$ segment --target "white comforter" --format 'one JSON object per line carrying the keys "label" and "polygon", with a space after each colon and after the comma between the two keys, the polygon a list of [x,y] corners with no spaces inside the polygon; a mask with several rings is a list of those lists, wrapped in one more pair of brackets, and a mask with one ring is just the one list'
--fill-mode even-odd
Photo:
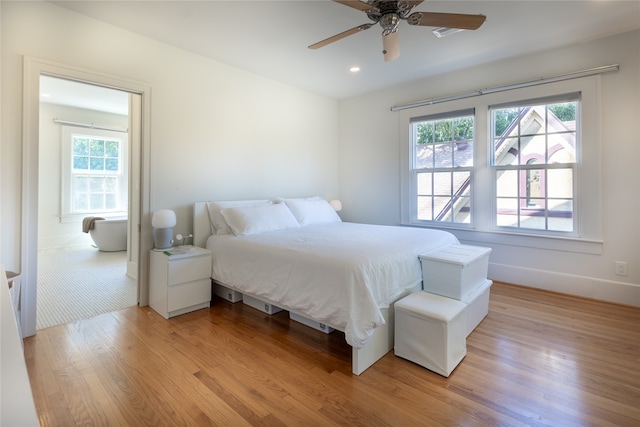
{"label": "white comforter", "polygon": [[452,234],[442,231],[402,227],[381,226],[338,222],[244,236],[216,235],[209,238],[206,246],[213,251],[212,279],[237,290],[268,299],[282,307],[344,331],[347,343],[359,349],[364,346],[377,326],[384,324],[381,308],[389,307],[402,293],[418,284],[422,279],[422,271],[418,256],[458,241]]}

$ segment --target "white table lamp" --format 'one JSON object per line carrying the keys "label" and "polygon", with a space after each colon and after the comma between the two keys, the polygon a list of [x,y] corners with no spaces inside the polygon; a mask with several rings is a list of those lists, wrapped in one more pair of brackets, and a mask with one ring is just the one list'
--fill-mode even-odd
{"label": "white table lamp", "polygon": [[173,239],[173,228],[176,224],[176,216],[174,211],[166,209],[159,210],[154,213],[152,219],[152,223],[154,239],[154,247],[157,249],[167,249],[172,247]]}

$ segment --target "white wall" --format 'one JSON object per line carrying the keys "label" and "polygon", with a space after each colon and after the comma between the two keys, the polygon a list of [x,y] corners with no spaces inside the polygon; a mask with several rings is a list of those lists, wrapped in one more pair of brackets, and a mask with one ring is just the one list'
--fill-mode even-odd
{"label": "white wall", "polygon": [[145,83],[152,88],[151,111],[151,211],[163,208],[175,208],[178,218],[176,233],[191,233],[193,202],[198,200],[252,198],[319,194],[330,198],[338,195],[338,152],[337,101],[267,79],[122,30],[47,3],[2,1],[1,6],[1,86],[2,90],[1,177],[2,189],[0,255],[8,269],[20,271],[21,238],[22,136],[22,62],[25,55]]}
{"label": "white wall", "polygon": [[[345,220],[396,225],[400,222],[400,147],[407,142],[400,139],[400,113],[390,111],[391,106],[432,98],[525,81],[616,63],[620,64],[620,71],[602,76],[601,130],[603,135],[601,157],[603,196],[602,205],[604,221],[602,253],[597,255],[559,250],[545,250],[485,242],[478,236],[473,243],[492,247],[490,275],[493,279],[640,306],[640,193],[640,176],[638,166],[640,159],[640,32],[636,31],[613,37],[476,67],[349,99],[340,102],[340,194],[344,208],[342,216]],[[614,261],[628,261],[628,277],[617,276],[614,272]]]}

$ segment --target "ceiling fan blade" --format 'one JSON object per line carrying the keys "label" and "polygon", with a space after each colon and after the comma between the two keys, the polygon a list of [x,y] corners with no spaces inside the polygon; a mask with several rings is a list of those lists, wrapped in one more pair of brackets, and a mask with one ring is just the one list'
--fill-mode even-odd
{"label": "ceiling fan blade", "polygon": [[486,21],[486,15],[477,15],[459,14],[445,13],[423,12],[413,12],[407,19],[408,24],[413,25],[437,27],[460,28],[458,29],[474,30],[478,28]]}
{"label": "ceiling fan blade", "polygon": [[370,4],[357,0],[332,0],[335,2],[358,10],[367,12],[368,11],[372,11],[379,12],[378,8]]}
{"label": "ceiling fan blade", "polygon": [[397,30],[391,32],[385,35],[383,32],[383,49],[384,61],[387,62],[395,59],[400,56],[399,47],[399,33]]}
{"label": "ceiling fan blade", "polygon": [[374,23],[367,23],[335,35],[314,44],[307,47],[310,49],[317,49],[339,40],[356,33],[369,29]]}

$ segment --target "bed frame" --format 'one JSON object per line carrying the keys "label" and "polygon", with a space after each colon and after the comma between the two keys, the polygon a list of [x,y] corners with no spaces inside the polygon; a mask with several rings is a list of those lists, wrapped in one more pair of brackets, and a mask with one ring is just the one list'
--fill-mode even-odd
{"label": "bed frame", "polygon": [[[372,337],[363,348],[358,349],[352,346],[352,371],[354,375],[359,375],[394,348],[394,313],[393,304],[389,308],[381,310],[385,320],[385,324],[375,329]],[[208,238],[211,234],[210,222],[206,202],[196,202],[194,205],[194,224],[193,241],[195,246],[206,247],[206,243]],[[305,314],[291,309],[276,301],[271,301],[267,300],[262,296],[259,297],[234,288],[223,283],[224,286],[250,296],[290,311],[315,321],[316,320]],[[399,299],[410,293],[413,289],[408,291],[399,297]],[[332,325],[327,325],[339,330]]]}

